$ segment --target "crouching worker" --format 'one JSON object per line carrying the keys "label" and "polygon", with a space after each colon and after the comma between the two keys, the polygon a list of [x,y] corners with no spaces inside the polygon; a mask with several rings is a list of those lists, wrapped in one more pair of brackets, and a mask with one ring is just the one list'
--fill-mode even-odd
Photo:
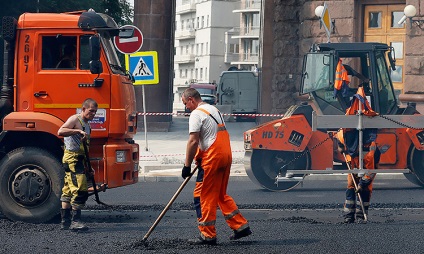
{"label": "crouching worker", "polygon": [[98,108],[98,104],[93,99],[89,98],[83,102],[81,112],[68,118],[68,120],[58,129],[58,135],[64,137],[65,150],[62,162],[65,173],[64,180],[64,184],[61,197],[61,229],[70,229],[74,231],[83,231],[89,229],[81,220],[81,209],[84,207],[89,195],[87,180],[87,173],[93,177],[94,172],[90,168],[88,172],[85,167],[85,154],[83,142],[87,142],[89,146],[91,129],[88,121],[93,120]]}

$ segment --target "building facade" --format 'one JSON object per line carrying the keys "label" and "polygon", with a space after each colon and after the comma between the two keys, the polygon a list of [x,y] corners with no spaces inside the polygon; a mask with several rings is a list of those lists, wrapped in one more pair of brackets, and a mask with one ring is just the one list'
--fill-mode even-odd
{"label": "building facade", "polygon": [[258,66],[260,49],[259,39],[260,35],[261,15],[260,17],[261,9],[261,0],[242,0],[237,5],[233,13],[239,15],[239,26],[233,28],[225,33],[225,63],[235,67],[239,69],[246,70],[256,71]]}
{"label": "building facade", "polygon": [[239,24],[239,17],[231,12],[238,6],[240,1],[234,0],[176,0],[176,6],[175,23],[174,66],[173,105],[173,111],[184,111],[184,106],[181,100],[181,93],[187,88],[191,82],[204,83],[210,83],[217,82],[222,71],[227,70],[231,64],[224,61],[225,45],[224,33]]}
{"label": "building facade", "polygon": [[[408,100],[420,100],[421,95],[424,91],[424,22],[418,20],[424,20],[424,2],[417,0],[400,1],[396,0],[339,0],[326,2],[334,27],[331,32],[330,42],[381,42],[389,44],[396,50],[396,71],[392,71],[391,76],[397,93],[402,95],[409,94]],[[315,14],[315,8],[323,3],[323,1],[296,0],[276,1],[264,0],[262,4],[263,10],[263,35],[260,39],[263,43],[263,54],[261,64],[261,95],[260,112],[265,113],[284,113],[290,105],[295,104],[298,90],[301,79],[302,59],[303,55],[308,52],[312,44],[328,41],[324,28],[320,27],[320,20]],[[411,22],[408,17],[403,25],[398,23],[404,14],[405,5],[413,5],[417,11]],[[265,122],[270,119],[260,119]],[[419,111],[421,106],[417,105]]]}

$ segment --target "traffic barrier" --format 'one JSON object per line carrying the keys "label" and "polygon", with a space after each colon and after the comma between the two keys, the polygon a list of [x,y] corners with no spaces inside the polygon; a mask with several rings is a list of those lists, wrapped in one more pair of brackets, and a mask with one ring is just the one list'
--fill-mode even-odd
{"label": "traffic barrier", "polygon": [[[150,155],[140,155],[140,158],[157,157],[165,157],[180,156],[184,156],[187,154],[183,153],[178,153],[180,154],[166,154],[152,155],[154,154]],[[236,151],[232,151],[232,153],[243,153],[246,151],[242,150],[234,150]]]}
{"label": "traffic barrier", "polygon": [[[283,114],[238,114],[226,113],[222,113],[223,116],[239,116],[258,117],[282,117],[285,115]],[[156,116],[178,115],[190,116],[190,113],[162,113],[158,112],[154,113],[146,113],[138,112],[137,115]]]}

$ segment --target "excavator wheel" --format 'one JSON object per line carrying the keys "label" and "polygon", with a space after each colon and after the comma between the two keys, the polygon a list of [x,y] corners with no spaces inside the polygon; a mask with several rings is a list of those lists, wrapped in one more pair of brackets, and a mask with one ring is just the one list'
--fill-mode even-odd
{"label": "excavator wheel", "polygon": [[[263,150],[256,149],[252,151],[246,151],[244,161],[247,174],[251,180],[253,182],[270,191],[287,191],[294,188],[300,184],[301,180],[294,180],[276,183],[276,178],[279,173],[283,176],[285,176],[288,169],[301,169],[305,170],[310,168],[310,158],[309,153],[300,153],[283,151]],[[297,174],[292,177],[305,177],[305,174]],[[279,171],[284,165],[288,165],[280,173]],[[294,158],[298,158],[296,160],[290,163]]]}
{"label": "excavator wheel", "polygon": [[413,145],[412,145],[410,149],[409,156],[409,168],[411,169],[412,173],[403,174],[410,182],[419,186],[424,187],[424,151],[417,150]]}

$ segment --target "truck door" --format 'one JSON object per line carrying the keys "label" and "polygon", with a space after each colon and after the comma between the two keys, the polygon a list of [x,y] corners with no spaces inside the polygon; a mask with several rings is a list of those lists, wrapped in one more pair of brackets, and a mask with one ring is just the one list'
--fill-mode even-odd
{"label": "truck door", "polygon": [[257,112],[258,96],[258,78],[251,72],[247,72],[245,73],[242,72],[238,73],[239,93],[238,92],[239,98],[239,103],[238,108],[242,111],[249,112],[253,112],[251,113]]}
{"label": "truck door", "polygon": [[220,80],[219,89],[219,104],[224,105],[232,105],[233,108],[238,108],[238,78],[237,73],[236,73],[226,72],[228,73],[223,73]]}
{"label": "truck door", "polygon": [[110,81],[109,76],[104,73],[99,76],[105,80],[100,87],[93,87],[93,82],[97,75],[91,74],[89,66],[90,58],[89,35],[72,35],[50,34],[42,34],[38,36],[41,49],[38,56],[41,60],[36,66],[36,72],[34,76],[34,83],[32,97],[34,107],[34,111],[50,113],[59,117],[64,121],[71,115],[76,113],[76,109],[81,107],[82,102],[89,97],[95,99],[99,105],[98,116],[101,116],[99,129],[106,128],[106,109],[110,107]]}

